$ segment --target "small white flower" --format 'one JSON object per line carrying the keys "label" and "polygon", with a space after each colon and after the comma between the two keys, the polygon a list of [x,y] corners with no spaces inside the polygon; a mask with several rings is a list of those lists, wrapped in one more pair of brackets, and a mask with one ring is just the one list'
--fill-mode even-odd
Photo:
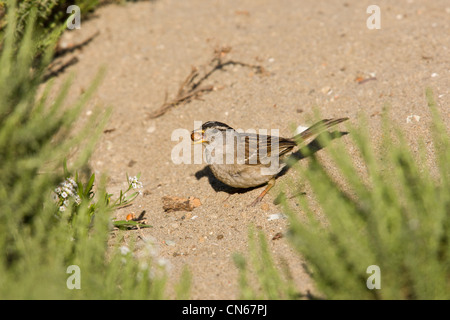
{"label": "small white flower", "polygon": [[58,188],[55,188],[54,192],[58,194],[62,191],[61,190],[60,187],[56,187]]}
{"label": "small white flower", "polygon": [[73,188],[77,188],[78,186],[76,182],[71,178],[68,178],[67,180],[71,185],[72,183]]}
{"label": "small white flower", "polygon": [[60,206],[59,209],[60,212],[64,212],[66,209],[66,207],[64,206]]}
{"label": "small white flower", "polygon": [[64,200],[63,205],[64,203],[64,206],[68,207],[69,205],[69,200]]}
{"label": "small white flower", "polygon": [[167,259],[163,258],[158,258],[157,260],[157,264],[162,267],[167,267],[169,265],[169,261]]}
{"label": "small white flower", "polygon": [[70,196],[73,196],[73,192],[72,192],[71,188],[63,187],[63,192],[64,192]]}
{"label": "small white flower", "polygon": [[143,271],[148,270],[149,268],[149,266],[147,262],[143,262],[139,264],[139,269]]}
{"label": "small white flower", "polygon": [[65,199],[66,197],[67,199],[67,195],[68,196],[66,192],[62,192],[61,195],[61,197]]}
{"label": "small white flower", "polygon": [[142,188],[143,186],[142,182],[139,181],[137,177],[138,176],[128,177],[129,185],[130,183],[133,189]]}
{"label": "small white flower", "polygon": [[119,249],[120,253],[123,255],[125,255],[129,253],[130,251],[130,249],[126,246],[121,246]]}

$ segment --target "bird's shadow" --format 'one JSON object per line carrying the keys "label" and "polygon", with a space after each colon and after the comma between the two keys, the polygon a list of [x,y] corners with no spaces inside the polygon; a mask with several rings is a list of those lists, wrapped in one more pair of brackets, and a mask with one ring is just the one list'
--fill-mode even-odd
{"label": "bird's shadow", "polygon": [[[289,164],[283,168],[277,175],[277,178],[286,174],[290,167],[297,162],[303,159],[312,155],[327,146],[328,142],[332,140],[336,139],[348,134],[348,132],[332,131],[334,132],[325,132],[321,134],[312,141],[307,145],[301,148],[297,151],[291,154],[286,161]],[[231,187],[225,184],[216,178],[211,170],[209,165],[203,168],[195,173],[196,180],[199,180],[204,177],[207,177],[211,186],[217,193],[222,191],[228,193],[228,194],[245,193],[258,188],[262,186],[258,186],[244,189]],[[322,136],[327,134],[327,137]]]}

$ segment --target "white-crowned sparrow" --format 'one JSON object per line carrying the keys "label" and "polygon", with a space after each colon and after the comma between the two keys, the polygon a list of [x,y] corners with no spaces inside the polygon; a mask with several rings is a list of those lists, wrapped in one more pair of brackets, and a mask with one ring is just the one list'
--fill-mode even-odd
{"label": "white-crowned sparrow", "polygon": [[298,144],[306,145],[306,142],[329,128],[349,119],[347,118],[339,118],[337,119],[325,119],[318,122],[307,129],[291,138],[287,138],[253,133],[245,133],[237,131],[228,125],[218,121],[209,121],[203,124],[200,128],[193,131],[191,137],[194,144],[201,143],[206,146],[205,153],[206,159],[215,177],[222,182],[234,188],[249,188],[259,186],[267,183],[267,186],[251,205],[258,203],[273,186],[277,175],[287,165],[284,161],[293,151]]}

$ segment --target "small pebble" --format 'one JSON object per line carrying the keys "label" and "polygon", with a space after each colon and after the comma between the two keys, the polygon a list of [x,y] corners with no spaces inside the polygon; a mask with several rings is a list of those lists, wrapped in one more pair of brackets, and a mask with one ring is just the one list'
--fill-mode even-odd
{"label": "small pebble", "polygon": [[327,86],[326,86],[322,88],[321,91],[323,94],[327,94],[331,91],[331,87]]}
{"label": "small pebble", "polygon": [[307,129],[308,129],[308,127],[300,126],[298,126],[295,131],[295,135],[299,134]]}
{"label": "small pebble", "polygon": [[272,240],[277,240],[283,237],[283,234],[280,232],[276,233],[273,237]]}
{"label": "small pebble", "polygon": [[175,246],[176,244],[174,241],[170,240],[166,240],[164,241],[166,245],[171,246]]}
{"label": "small pebble", "polygon": [[268,221],[277,220],[282,218],[286,218],[287,217],[283,214],[281,213],[278,213],[274,214],[270,214],[268,218]]}
{"label": "small pebble", "polygon": [[409,115],[408,117],[407,115],[406,122],[407,123],[412,123],[414,119],[417,122],[419,122],[421,117],[417,115]]}

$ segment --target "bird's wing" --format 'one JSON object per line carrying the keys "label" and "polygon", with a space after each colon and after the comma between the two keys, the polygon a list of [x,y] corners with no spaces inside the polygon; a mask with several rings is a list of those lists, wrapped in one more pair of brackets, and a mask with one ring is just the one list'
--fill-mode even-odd
{"label": "bird's wing", "polygon": [[240,155],[244,163],[251,165],[266,164],[270,163],[270,159],[276,156],[280,157],[293,149],[296,144],[294,140],[274,136],[262,135],[258,135],[251,133],[248,134],[244,133],[239,135],[242,143],[241,146],[245,146],[245,150],[238,150],[238,158]]}

